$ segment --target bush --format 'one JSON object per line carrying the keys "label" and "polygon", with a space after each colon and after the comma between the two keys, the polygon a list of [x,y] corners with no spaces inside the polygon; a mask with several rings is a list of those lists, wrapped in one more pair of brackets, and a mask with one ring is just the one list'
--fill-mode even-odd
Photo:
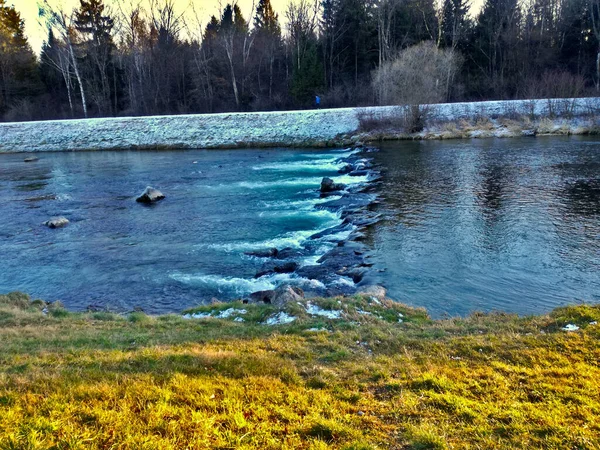
{"label": "bush", "polygon": [[380,105],[415,105],[427,103],[438,103],[447,99],[456,74],[461,64],[461,57],[451,49],[438,49],[433,42],[423,42],[402,51],[395,59],[383,63],[374,73],[373,84]]}

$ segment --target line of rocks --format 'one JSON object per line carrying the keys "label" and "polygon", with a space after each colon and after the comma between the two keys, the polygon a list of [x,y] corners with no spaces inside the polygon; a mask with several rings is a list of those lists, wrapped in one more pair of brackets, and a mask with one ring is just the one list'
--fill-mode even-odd
{"label": "line of rocks", "polygon": [[355,186],[336,183],[330,178],[324,178],[321,184],[320,193],[323,198],[335,195],[341,197],[319,204],[315,208],[336,212],[341,211],[342,223],[313,235],[309,239],[307,246],[316,240],[342,233],[349,233],[347,238],[338,241],[336,246],[325,254],[313,265],[300,266],[294,261],[289,261],[310,254],[308,249],[272,248],[245,253],[250,256],[271,259],[256,275],[256,278],[271,274],[282,273],[294,273],[300,277],[321,282],[327,288],[323,289],[314,288],[306,293],[299,288],[291,285],[284,285],[272,290],[254,292],[244,301],[252,303],[268,303],[280,305],[283,297],[287,302],[306,296],[339,296],[352,295],[360,292],[377,297],[385,297],[385,291],[382,287],[370,285],[367,281],[373,265],[368,261],[369,249],[365,242],[369,228],[378,223],[382,216],[373,210],[378,201],[376,192],[381,178],[380,173],[373,165],[368,153],[378,149],[358,146],[352,149],[361,151],[343,159],[346,164],[339,170],[340,174],[355,176],[368,176],[368,183]]}

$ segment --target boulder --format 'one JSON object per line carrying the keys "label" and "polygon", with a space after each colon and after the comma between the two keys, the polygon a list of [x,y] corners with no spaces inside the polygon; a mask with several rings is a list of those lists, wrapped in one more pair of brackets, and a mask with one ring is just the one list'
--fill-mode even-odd
{"label": "boulder", "polygon": [[304,291],[300,288],[287,285],[277,287],[270,303],[278,307],[283,307],[286,303],[301,301],[304,297]]}
{"label": "boulder", "polygon": [[274,290],[268,290],[253,292],[249,297],[249,301],[253,303],[264,303],[273,305],[280,308],[290,302],[294,302],[302,300],[304,298],[304,294],[303,290],[297,287],[293,287],[288,285],[283,285]]}
{"label": "boulder", "polygon": [[273,270],[276,273],[291,273],[297,270],[299,266],[298,263],[294,262],[287,262],[285,263],[274,267]]}
{"label": "boulder", "polygon": [[60,228],[66,226],[69,222],[69,220],[64,217],[60,216],[61,217],[54,217],[45,222],[44,221],[44,225],[51,229]]}
{"label": "boulder", "polygon": [[28,157],[24,159],[24,162],[34,162],[39,160],[39,158],[35,157]]}
{"label": "boulder", "polygon": [[252,303],[262,303],[271,304],[272,302],[273,297],[275,294],[275,290],[262,290],[264,291],[259,291],[251,293],[249,297],[249,301]]}
{"label": "boulder", "polygon": [[355,266],[343,271],[338,272],[338,273],[348,277],[352,278],[353,282],[355,283],[359,283],[364,277],[368,270],[367,268],[359,266]]}
{"label": "boulder", "polygon": [[381,286],[377,285],[366,285],[368,286],[363,286],[358,289],[357,294],[365,295],[376,298],[381,300],[385,298],[387,293],[385,288]]}
{"label": "boulder", "polygon": [[263,276],[268,275],[275,273],[291,273],[297,270],[299,266],[297,262],[287,262],[282,264],[271,267],[264,268],[255,275],[255,278],[259,278]]}
{"label": "boulder", "polygon": [[333,271],[328,267],[320,264],[318,265],[309,265],[299,268],[297,272],[298,276],[308,279],[312,280],[316,280],[323,281],[328,279]]}
{"label": "boulder", "polygon": [[338,173],[341,174],[346,174],[351,172],[355,170],[354,166],[351,164],[345,164],[342,168],[338,170]]}
{"label": "boulder", "polygon": [[165,198],[164,194],[158,190],[148,186],[140,196],[135,200],[140,203],[144,203],[148,204],[156,202]]}
{"label": "boulder", "polygon": [[276,256],[278,260],[279,259],[286,259],[297,258],[306,254],[305,250],[288,247],[286,247],[278,252]]}
{"label": "boulder", "polygon": [[277,257],[279,252],[277,248],[268,248],[270,249],[266,249],[254,251],[244,252],[245,255],[249,256],[265,258],[272,258]]}
{"label": "boulder", "polygon": [[345,185],[340,183],[336,183],[330,178],[326,177],[322,180],[321,184],[320,189],[322,193],[326,193],[339,191],[345,189]]}

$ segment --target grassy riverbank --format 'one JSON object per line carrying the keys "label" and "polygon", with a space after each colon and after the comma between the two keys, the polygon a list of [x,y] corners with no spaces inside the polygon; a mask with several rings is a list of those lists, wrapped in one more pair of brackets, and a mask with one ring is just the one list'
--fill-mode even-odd
{"label": "grassy riverbank", "polygon": [[[502,314],[476,314],[466,319],[430,320],[424,311],[389,302],[365,298],[312,300],[312,305],[290,304],[285,311],[295,322],[271,326],[262,324],[279,312],[264,305],[218,304],[200,310],[228,318],[186,319],[177,315],[150,317],[138,312],[125,317],[105,312],[78,314],[19,295],[0,296],[0,449],[45,448],[254,448],[433,449],[456,448],[600,448],[600,328],[599,306],[580,306],[555,309],[550,315],[524,318]],[[560,328],[570,323],[581,328],[569,333]],[[310,313],[340,315],[336,320]]]}

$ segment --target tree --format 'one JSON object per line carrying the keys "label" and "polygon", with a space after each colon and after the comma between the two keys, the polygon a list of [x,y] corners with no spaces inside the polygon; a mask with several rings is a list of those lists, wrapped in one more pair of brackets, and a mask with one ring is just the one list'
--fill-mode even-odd
{"label": "tree", "polygon": [[263,91],[263,87],[264,83],[262,82],[263,66],[265,64],[268,77],[268,98],[271,103],[273,99],[273,88],[276,62],[281,56],[283,45],[281,34],[281,29],[278,19],[278,15],[274,12],[270,0],[259,0],[254,19],[253,33],[254,37],[255,47],[258,54],[257,75],[258,90],[259,94]]}
{"label": "tree", "polygon": [[47,0],[44,1],[39,10],[40,16],[47,20],[47,27],[56,31],[64,43],[66,47],[68,55],[68,60],[76,79],[79,88],[83,113],[85,118],[88,118],[88,113],[86,93],[83,79],[78,58],[77,58],[75,49],[77,41],[75,26],[75,11],[68,13],[61,9],[55,9],[51,7]]}
{"label": "tree", "polygon": [[18,102],[36,94],[38,90],[39,82],[37,71],[36,59],[29,45],[24,32],[24,23],[19,14],[13,7],[6,6],[5,1],[0,0],[0,114],[4,113]]}
{"label": "tree", "polygon": [[312,100],[317,91],[321,88],[323,79],[322,72],[322,67],[318,58],[316,29],[317,27],[318,3],[311,4],[308,0],[299,0],[295,3],[289,3],[286,13],[289,31],[289,44],[292,49],[293,67],[292,81],[290,91],[292,95],[299,104],[304,105],[312,104]]}
{"label": "tree", "polygon": [[82,40],[79,45],[81,49],[83,64],[84,76],[90,95],[97,107],[100,114],[110,113],[111,110],[116,112],[117,106],[116,72],[112,59],[114,45],[111,33],[114,26],[114,19],[107,13],[103,0],[80,0],[80,8],[75,11],[75,28],[80,34]]}
{"label": "tree", "polygon": [[46,86],[48,92],[58,93],[60,91],[59,84],[59,78],[64,84],[71,117],[75,116],[72,92],[74,87],[73,83],[70,58],[69,52],[65,44],[56,39],[51,27],[48,31],[48,39],[43,45],[40,57],[40,72],[42,75],[42,80]]}
{"label": "tree", "polygon": [[473,65],[474,71],[478,72],[480,79],[477,87],[480,94],[488,98],[493,95],[507,97],[513,97],[518,79],[518,69],[520,62],[518,53],[520,42],[520,26],[522,19],[522,12],[517,0],[486,0],[480,13],[473,31],[472,50],[469,62]]}
{"label": "tree", "polygon": [[468,0],[444,0],[441,13],[441,23],[439,31],[439,45],[444,47],[453,49],[462,48],[464,51],[464,45],[470,30],[470,21],[468,15],[471,6]]}

